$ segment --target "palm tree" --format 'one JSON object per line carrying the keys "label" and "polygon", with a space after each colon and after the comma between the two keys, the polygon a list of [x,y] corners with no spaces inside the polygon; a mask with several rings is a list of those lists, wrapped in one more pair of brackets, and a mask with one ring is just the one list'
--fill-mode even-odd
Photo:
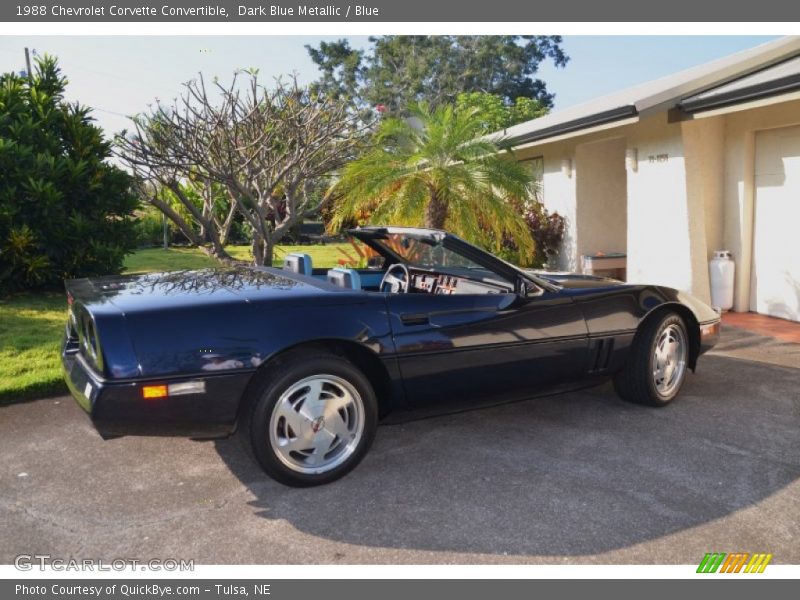
{"label": "palm tree", "polygon": [[520,201],[525,201],[531,192],[531,174],[509,154],[504,154],[499,142],[482,135],[483,121],[477,118],[476,110],[457,111],[447,104],[431,110],[425,103],[412,107],[410,119],[386,118],[381,122],[375,135],[373,148],[346,166],[332,192],[337,199],[331,224],[332,229],[367,213],[370,222],[447,229],[474,243],[499,249],[504,239],[512,241],[519,251],[522,262],[527,263],[534,257],[534,242],[519,210]]}

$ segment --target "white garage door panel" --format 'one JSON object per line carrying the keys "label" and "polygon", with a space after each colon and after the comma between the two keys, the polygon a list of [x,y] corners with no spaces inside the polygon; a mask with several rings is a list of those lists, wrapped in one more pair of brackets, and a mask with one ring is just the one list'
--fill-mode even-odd
{"label": "white garage door panel", "polygon": [[752,294],[751,305],[759,313],[800,321],[800,126],[761,132],[756,137],[756,191]]}

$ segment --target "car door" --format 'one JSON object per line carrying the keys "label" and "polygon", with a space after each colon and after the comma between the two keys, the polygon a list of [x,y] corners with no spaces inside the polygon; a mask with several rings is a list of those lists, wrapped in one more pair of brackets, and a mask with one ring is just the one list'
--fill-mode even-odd
{"label": "car door", "polygon": [[572,299],[557,292],[545,291],[539,295],[524,297],[514,293],[437,295],[433,294],[394,294],[387,297],[391,325],[399,364],[409,404],[416,407],[456,407],[499,401],[511,397],[531,396],[548,386],[585,374],[588,355],[588,333],[582,313]]}

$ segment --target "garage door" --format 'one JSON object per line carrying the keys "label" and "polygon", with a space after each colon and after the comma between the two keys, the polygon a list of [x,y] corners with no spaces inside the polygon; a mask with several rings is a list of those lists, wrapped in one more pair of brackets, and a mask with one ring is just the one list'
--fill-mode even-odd
{"label": "garage door", "polygon": [[757,133],[756,142],[756,188],[751,306],[759,313],[800,321],[800,126]]}

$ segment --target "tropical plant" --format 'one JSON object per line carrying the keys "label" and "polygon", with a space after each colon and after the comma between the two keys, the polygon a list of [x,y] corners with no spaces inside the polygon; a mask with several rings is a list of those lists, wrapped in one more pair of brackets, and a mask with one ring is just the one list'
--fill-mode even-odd
{"label": "tropical plant", "polygon": [[525,249],[521,250],[513,239],[507,236],[504,240],[498,254],[507,261],[535,268],[547,268],[551,259],[556,255],[560,248],[564,236],[566,224],[565,219],[557,212],[550,213],[543,204],[535,197],[530,197],[529,199],[515,203],[526,224],[535,243],[536,253],[530,258],[524,257]]}
{"label": "tropical plant", "polygon": [[103,131],[93,123],[90,108],[64,101],[66,81],[53,57],[45,56],[38,59],[35,71],[29,77],[11,73],[0,75],[0,292],[26,288],[56,286],[67,278],[120,272],[125,254],[136,246],[136,237],[132,217],[138,203],[130,188],[131,179],[124,171],[108,162],[111,146],[104,138]]}
{"label": "tropical plant", "polygon": [[374,136],[373,147],[358,159],[345,166],[334,189],[337,199],[329,228],[334,230],[361,214],[369,214],[368,221],[451,230],[474,243],[500,250],[504,238],[510,238],[519,250],[523,265],[534,259],[534,242],[523,217],[515,207],[514,199],[528,198],[532,179],[529,170],[517,162],[511,153],[505,153],[497,140],[480,136],[483,125],[476,110],[456,111],[451,104],[432,109],[423,103],[410,107],[411,119],[386,118],[382,120]]}
{"label": "tropical plant", "polygon": [[512,102],[506,102],[501,96],[484,92],[466,92],[458,95],[456,102],[456,110],[462,112],[466,111],[477,110],[478,117],[483,121],[483,131],[487,133],[496,132],[522,122],[541,117],[547,114],[549,110],[543,103],[538,100],[526,97],[518,97]]}
{"label": "tropical plant", "polygon": [[566,225],[565,219],[557,212],[550,213],[543,204],[537,201],[531,201],[524,212],[525,219],[536,243],[537,251],[537,262],[534,266],[544,266],[559,250],[564,237]]}

